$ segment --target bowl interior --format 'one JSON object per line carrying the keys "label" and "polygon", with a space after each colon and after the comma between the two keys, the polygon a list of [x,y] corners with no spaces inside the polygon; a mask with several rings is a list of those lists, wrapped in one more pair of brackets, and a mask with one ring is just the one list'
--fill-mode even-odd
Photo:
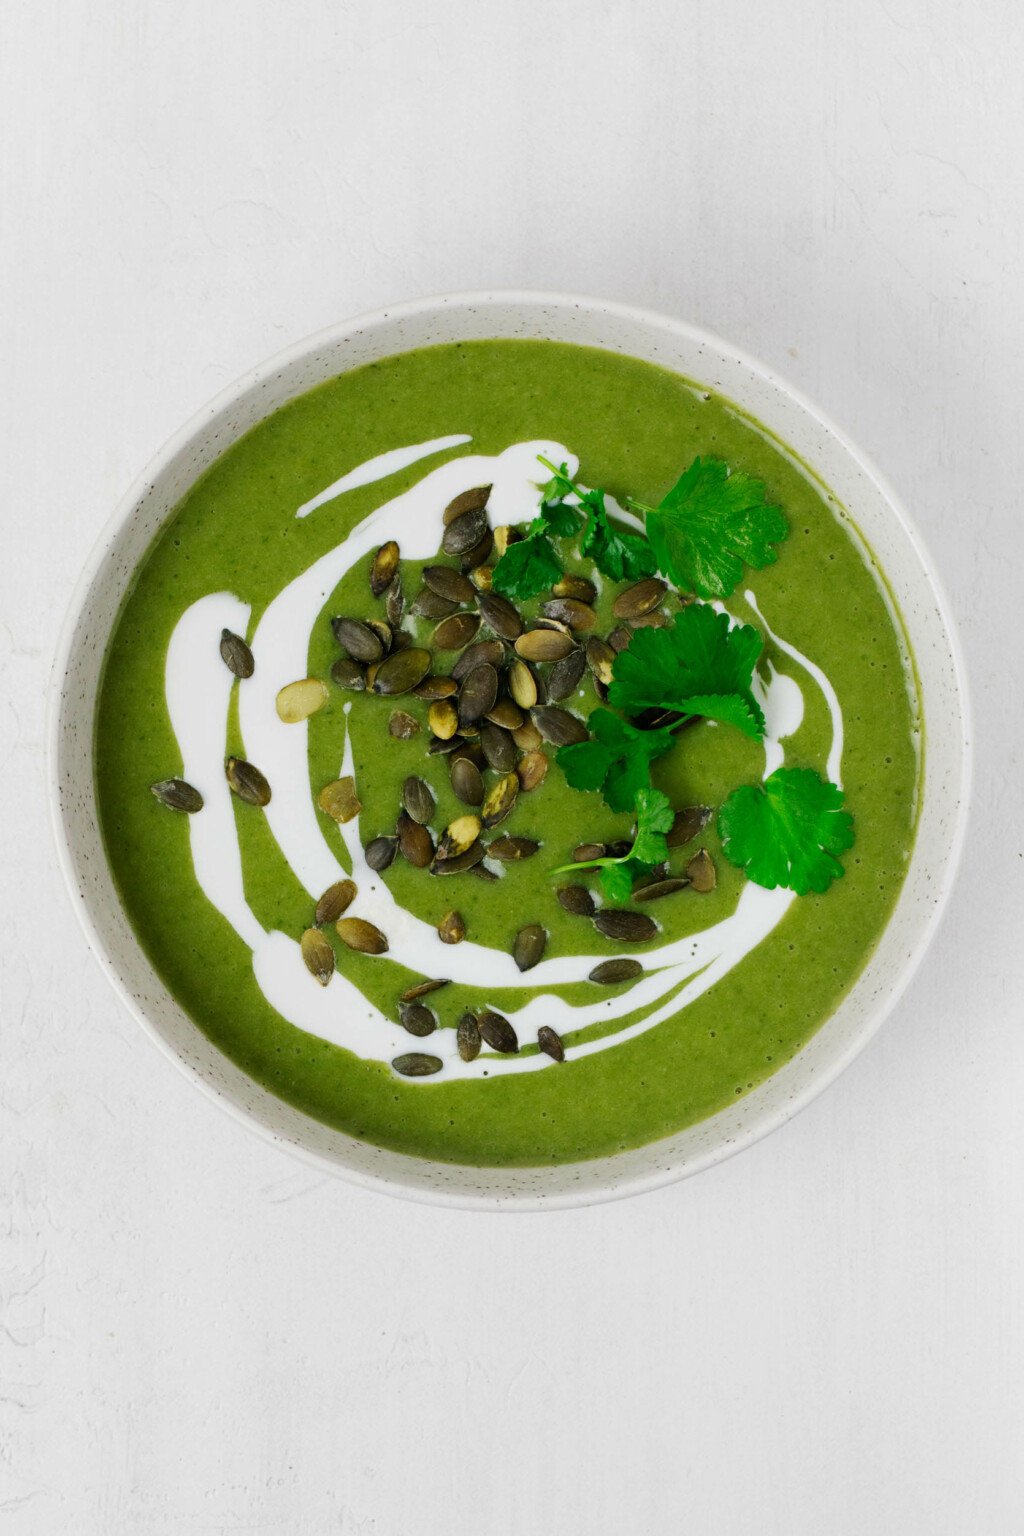
{"label": "bowl interior", "polygon": [[[51,718],[51,763],[58,845],[70,888],[91,942],[117,991],[148,1032],[189,1075],[243,1120],[326,1169],[389,1192],[448,1203],[521,1207],[575,1204],[646,1189],[705,1167],[783,1123],[833,1078],[873,1033],[913,973],[937,920],[959,853],[967,785],[966,709],[957,646],[935,576],[908,520],[874,470],[814,408],[762,367],[715,338],[663,317],[589,300],[530,294],[496,294],[421,301],[342,325],[297,346],[228,389],[170,442],[118,507],[82,578],[57,658]],[[895,600],[918,671],[925,721],[942,721],[942,731],[926,734],[925,788],[915,850],[896,909],[868,966],[837,1011],[792,1061],[733,1106],[667,1139],[614,1157],[552,1168],[480,1169],[431,1162],[373,1147],[313,1121],[246,1077],[204,1037],[166,989],[139,948],[113,885],[101,841],[92,777],[93,717],[105,646],[135,568],[163,521],[193,482],[230,444],[276,407],[338,373],[391,354],[431,344],[494,337],[546,338],[606,348],[671,368],[732,398],[812,467],[872,549]]]}

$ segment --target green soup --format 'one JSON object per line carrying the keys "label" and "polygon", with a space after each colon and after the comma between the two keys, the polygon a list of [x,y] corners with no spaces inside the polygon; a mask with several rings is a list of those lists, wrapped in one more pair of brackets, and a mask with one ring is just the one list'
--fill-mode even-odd
{"label": "green soup", "polygon": [[[419,1156],[472,1164],[553,1164],[604,1155],[662,1138],[725,1107],[788,1061],[832,1013],[869,958],[897,898],[911,849],[921,769],[917,695],[904,639],[881,578],[843,512],[786,448],[731,403],[667,371],[605,352],[557,344],[500,340],[422,349],[347,373],[298,398],[255,427],[212,466],[174,511],[139,569],[110,641],[98,706],[95,777],[109,861],[140,945],[200,1029],[255,1080],[311,1116],[362,1139]],[[693,842],[671,853],[669,875],[678,875],[702,846],[716,866],[713,891],[682,890],[646,907],[660,929],[650,942],[619,946],[558,902],[556,868],[580,842],[628,838],[633,819],[568,786],[547,743],[548,773],[491,833],[539,843],[533,856],[492,867],[499,879],[433,874],[398,857],[375,878],[421,934],[458,910],[471,942],[502,960],[451,961],[456,980],[422,1000],[439,1022],[434,1038],[406,1037],[406,1050],[430,1052],[467,1010],[527,1011],[515,1071],[485,1048],[470,1074],[407,1080],[391,1069],[389,1053],[346,1048],[346,1009],[361,1042],[397,1025],[400,995],[425,974],[402,945],[403,917],[380,956],[352,950],[325,924],[346,1003],[326,1038],[271,1005],[249,943],[200,886],[192,843],[203,817],[175,814],[148,792],[151,783],[182,773],[182,749],[168,709],[168,649],[185,613],[212,593],[248,605],[250,639],[271,603],[377,510],[466,456],[494,456],[533,440],[562,444],[578,458],[580,481],[655,504],[695,455],[715,455],[763,481],[791,528],[774,565],[747,574],[726,606],[737,619],[771,628],[759,669],[800,700],[799,725],[784,738],[785,762],[826,772],[836,749],[836,719],[827,690],[796,657],[805,656],[833,691],[842,719],[841,777],[857,834],[842,876],[825,894],[794,897],[756,942],[691,985],[671,970],[657,999],[626,983],[601,989],[585,977],[599,960],[628,953],[657,973],[666,947],[728,935],[747,882],[722,854],[714,816]],[[348,829],[362,844],[394,830],[406,776],[422,776],[436,797],[432,839],[467,808],[451,791],[448,757],[428,754],[428,701],[408,692],[394,700],[342,689],[329,679],[340,653],[330,618],[384,619],[383,600],[371,593],[369,548],[321,598],[297,676],[325,679],[329,700],[289,742],[306,742],[302,791],[314,808],[319,790],[339,775],[344,744],[362,809]],[[239,849],[239,895],[257,934],[303,935],[321,891],[307,889],[262,810],[233,798],[218,814]],[[702,722],[653,765],[653,781],[677,807],[718,807],[736,785],[760,780],[766,748],[735,730]],[[245,688],[211,651],[209,685],[225,695],[223,726],[202,715],[220,753],[259,761],[243,733]],[[368,483],[350,485],[299,518],[295,513],[345,474],[382,454],[457,434],[466,438]],[[438,619],[410,613],[424,564],[460,564],[440,553],[442,501],[421,557],[401,559],[406,633],[428,647]],[[524,924],[541,925],[555,981],[509,980],[506,957]],[[551,1008],[569,1059],[537,1058],[536,1026]],[[333,822],[312,808],[324,846],[342,874],[353,864]],[[599,702],[589,670],[560,705],[584,719]],[[615,583],[604,582],[594,605],[601,637],[615,628]],[[317,981],[295,971],[295,1015],[302,1020]],[[411,714],[420,729],[404,740],[388,729],[394,708]],[[432,671],[448,673],[459,653],[437,653]],[[567,571],[593,572],[564,545]]]}

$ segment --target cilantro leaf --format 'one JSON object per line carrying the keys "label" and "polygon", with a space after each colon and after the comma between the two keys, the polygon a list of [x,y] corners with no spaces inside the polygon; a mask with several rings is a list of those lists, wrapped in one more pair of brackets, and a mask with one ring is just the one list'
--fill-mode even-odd
{"label": "cilantro leaf", "polygon": [[617,857],[606,856],[598,859],[559,867],[553,873],[563,873],[592,868],[600,868],[603,892],[608,900],[619,902],[629,900],[634,879],[668,858],[668,849],[665,835],[671,828],[675,815],[667,796],[661,791],[648,787],[637,791],[635,803],[637,825],[632,847],[627,854]]}
{"label": "cilantro leaf", "polygon": [[542,503],[538,521],[551,533],[559,537],[571,537],[579,532],[583,521],[577,510],[563,500]]}
{"label": "cilantro leaf", "polygon": [[845,872],[837,856],[853,846],[853,817],[843,809],[844,792],[811,769],[779,768],[760,785],[737,788],[719,810],[718,827],[726,857],[756,883],[771,889],[782,885],[803,896],[809,891],[823,892]]}
{"label": "cilantro leaf", "polygon": [[562,574],[562,568],[549,538],[542,528],[531,532],[523,540],[508,545],[504,553],[494,566],[492,581],[493,590],[511,599],[523,601],[550,589]]}
{"label": "cilantro leaf", "polygon": [[604,491],[597,490],[586,493],[581,502],[587,513],[587,521],[580,544],[580,554],[591,557],[601,573],[613,581],[635,581],[652,574],[657,568],[656,555],[647,538],[640,534],[621,529],[611,523],[604,505]]}
{"label": "cilantro leaf", "polygon": [[680,587],[705,598],[728,598],[742,577],[744,564],[759,570],[776,561],[777,553],[773,546],[788,536],[788,523],[780,508],[767,502],[764,483],[740,471],[731,471],[722,459],[697,457],[656,508],[630,499],[629,505],[646,514],[646,531],[662,573]]}
{"label": "cilantro leaf", "polygon": [[668,708],[733,724],[754,739],[764,736],[765,718],[751,690],[753,670],[764,642],[756,629],[746,625],[730,626],[729,617],[706,604],[692,604],[679,611],[671,628],[636,630],[627,648],[616,657],[608,701],[629,714],[638,714],[648,707]]}
{"label": "cilantro leaf", "polygon": [[606,709],[596,708],[587,721],[592,740],[564,746],[557,752],[557,760],[570,786],[579,790],[603,791],[606,802],[615,813],[629,811],[634,807],[638,792],[650,785],[650,763],[673,747],[674,739],[669,730],[642,731]]}

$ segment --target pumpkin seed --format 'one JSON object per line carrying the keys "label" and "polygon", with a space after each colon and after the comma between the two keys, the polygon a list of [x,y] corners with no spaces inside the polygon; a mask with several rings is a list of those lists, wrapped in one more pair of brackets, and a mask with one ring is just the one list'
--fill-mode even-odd
{"label": "pumpkin seed", "polygon": [[364,849],[364,857],[369,867],[377,872],[381,872],[388,868],[393,863],[397,850],[397,838],[390,836],[383,835],[371,840]]}
{"label": "pumpkin seed", "polygon": [[366,669],[365,681],[367,690],[372,690],[380,664],[381,663],[377,662],[368,665]]}
{"label": "pumpkin seed", "polygon": [[618,958],[604,961],[595,966],[589,974],[589,980],[602,985],[610,985],[633,979],[643,973],[643,966],[639,961],[629,958]]}
{"label": "pumpkin seed", "polygon": [[523,620],[513,604],[504,596],[491,592],[477,594],[477,605],[484,621],[488,626],[501,640],[515,641],[522,635],[524,628]]}
{"label": "pumpkin seed", "polygon": [[364,667],[359,663],[348,657],[342,657],[335,661],[331,669],[332,680],[339,686],[345,689],[353,691],[361,691],[365,689],[366,684]]}
{"label": "pumpkin seed", "polygon": [[541,751],[534,751],[526,754],[522,757],[517,767],[517,775],[521,789],[525,792],[530,792],[539,786],[547,775],[549,764],[547,756]]}
{"label": "pumpkin seed", "polygon": [[437,1027],[437,1019],[431,1010],[418,1002],[401,1003],[399,1010],[400,1023],[409,1033],[417,1037],[426,1037],[433,1033]]}
{"label": "pumpkin seed", "polygon": [[537,1040],[540,1051],[546,1054],[555,1061],[560,1063],[565,1061],[565,1049],[560,1036],[550,1026],[541,1026],[538,1031]]}
{"label": "pumpkin seed", "polygon": [[346,823],[355,817],[363,809],[356,793],[354,779],[350,776],[345,776],[324,786],[318,797],[318,803],[322,811],[338,823]]}
{"label": "pumpkin seed", "polygon": [[628,647],[632,638],[631,631],[623,626],[618,626],[608,635],[608,644],[616,654],[620,653]]}
{"label": "pumpkin seed", "polygon": [[361,918],[344,916],[336,922],[336,930],[340,938],[349,948],[362,953],[377,955],[387,952],[389,946],[386,936],[373,923]]}
{"label": "pumpkin seed", "polygon": [[663,629],[668,627],[670,621],[666,615],[659,610],[627,620],[632,631],[647,628]]}
{"label": "pumpkin seed", "polygon": [[420,729],[419,722],[409,713],[400,709],[395,709],[390,715],[388,725],[389,734],[395,738],[405,740],[410,739],[418,733]]}
{"label": "pumpkin seed", "polygon": [[447,875],[465,872],[473,869],[480,864],[485,855],[484,845],[478,840],[461,854],[443,858],[438,855],[431,866],[432,873],[436,875]]}
{"label": "pumpkin seed", "polygon": [[[405,598],[400,574],[396,574],[387,589],[385,597],[385,611],[388,622],[395,630],[401,623],[405,608]],[[398,644],[396,635],[394,644]]]}
{"label": "pumpkin seed", "polygon": [[503,665],[505,653],[502,644],[498,641],[478,641],[466,649],[456,660],[451,669],[451,677],[459,684],[476,666],[486,664],[497,669]]}
{"label": "pumpkin seed", "polygon": [[442,860],[453,858],[465,853],[478,838],[481,830],[481,819],[474,814],[466,814],[454,819],[448,826],[442,836],[437,850],[438,858]]}
{"label": "pumpkin seed", "polygon": [[517,862],[530,857],[538,851],[540,845],[537,841],[523,837],[510,837],[506,835],[491,841],[487,847],[487,856],[505,862]]}
{"label": "pumpkin seed", "polygon": [[593,842],[578,844],[573,851],[573,863],[588,863],[606,856],[607,849],[605,844]]}
{"label": "pumpkin seed", "polygon": [[632,896],[633,901],[638,903],[656,900],[688,888],[692,882],[687,878],[681,877],[671,877],[660,879],[656,879],[647,884],[635,887]]}
{"label": "pumpkin seed", "polygon": [[428,700],[437,700],[452,697],[457,691],[457,684],[453,678],[440,675],[430,674],[419,684],[413,689],[413,693],[418,697]]}
{"label": "pumpkin seed", "polygon": [[542,706],[533,711],[532,719],[546,740],[557,747],[582,742],[589,739],[589,734],[583,722],[576,716],[557,706]]}
{"label": "pumpkin seed", "polygon": [[618,619],[634,620],[650,613],[660,605],[667,591],[667,583],[656,577],[649,577],[635,583],[618,594],[613,603],[613,613]]}
{"label": "pumpkin seed", "polygon": [[228,757],[225,764],[225,772],[230,788],[243,802],[260,807],[266,806],[271,798],[271,789],[265,777],[259,769],[245,760],[234,757]]}
{"label": "pumpkin seed", "polygon": [[451,910],[445,914],[438,926],[438,934],[442,942],[452,945],[462,942],[466,935],[466,925],[461,915],[456,910]]}
{"label": "pumpkin seed", "polygon": [[525,660],[539,662],[555,662],[568,655],[576,646],[571,635],[549,628],[536,628],[521,634],[515,643],[515,649],[518,655]]}
{"label": "pumpkin seed", "polygon": [[202,809],[204,802],[201,793],[185,780],[176,778],[170,778],[150,785],[151,792],[165,805],[174,810],[192,815]]}
{"label": "pumpkin seed", "polygon": [[484,785],[480,769],[470,757],[460,754],[451,758],[450,779],[452,789],[457,799],[465,805],[480,806],[484,797]]}
{"label": "pumpkin seed", "polygon": [[707,825],[713,815],[711,808],[698,806],[684,809],[677,812],[672,826],[666,836],[666,841],[669,848],[675,848],[683,846],[699,834]]}
{"label": "pumpkin seed", "polygon": [[445,527],[442,542],[443,551],[449,555],[462,555],[477,545],[488,530],[488,521],[485,508],[481,506],[465,512],[449,521]]}
{"label": "pumpkin seed", "polygon": [[240,679],[246,679],[252,676],[254,671],[254,659],[250,647],[242,637],[225,628],[222,632],[220,642],[220,655],[231,672]]}
{"label": "pumpkin seed", "polygon": [[463,1013],[458,1022],[456,1036],[458,1053],[463,1062],[471,1062],[478,1056],[481,1048],[481,1035],[476,1016],[470,1011]]}
{"label": "pumpkin seed", "polygon": [[324,706],[328,700],[329,694],[326,685],[319,678],[307,678],[286,685],[277,693],[275,703],[278,716],[284,723],[298,723],[304,721]]}
{"label": "pumpkin seed", "polygon": [[428,829],[404,810],[399,815],[396,827],[399,851],[407,862],[415,868],[425,868],[430,865],[435,853],[433,839]]}
{"label": "pumpkin seed", "polygon": [[397,542],[390,540],[381,546],[375,554],[370,571],[370,584],[373,595],[378,598],[387,591],[398,569],[400,551]]}
{"label": "pumpkin seed", "polygon": [[450,738],[444,738],[433,736],[428,747],[428,755],[446,755],[455,752],[466,745],[465,739],[458,735],[454,735]]}
{"label": "pumpkin seed", "polygon": [[599,911],[593,919],[594,925],[602,935],[608,938],[626,942],[646,942],[655,936],[658,930],[655,921],[645,914],[619,909],[606,908]]}
{"label": "pumpkin seed", "polygon": [[493,578],[493,566],[485,564],[481,564],[470,570],[469,577],[475,588],[481,592],[490,592]]}
{"label": "pumpkin seed", "polygon": [[402,650],[412,648],[415,644],[413,636],[407,631],[401,628],[394,628],[392,635],[392,653]]}
{"label": "pumpkin seed", "polygon": [[592,917],[597,909],[594,899],[590,891],[584,886],[580,884],[569,884],[558,888],[556,893],[557,899],[562,908],[572,915],[584,917]]}
{"label": "pumpkin seed", "polygon": [[301,955],[307,969],[321,986],[327,986],[335,969],[335,954],[333,948],[317,927],[310,927],[303,932],[300,942]]}
{"label": "pumpkin seed", "polygon": [[345,912],[357,893],[357,887],[351,879],[344,879],[333,884],[323,893],[316,906],[314,920],[317,925],[335,922]]}
{"label": "pumpkin seed", "polygon": [[331,619],[332,630],[338,643],[347,653],[350,658],[367,664],[379,661],[385,653],[385,648],[380,636],[367,624],[351,618],[337,617]]}
{"label": "pumpkin seed", "polygon": [[606,851],[609,856],[615,858],[621,858],[629,855],[632,848],[632,843],[630,839],[618,839],[611,842],[606,845]]}
{"label": "pumpkin seed", "polygon": [[547,931],[542,925],[534,923],[525,926],[517,932],[512,949],[513,958],[520,972],[524,972],[534,967],[542,958],[547,942]]}
{"label": "pumpkin seed", "polygon": [[410,691],[421,682],[429,671],[432,659],[430,652],[420,647],[410,647],[393,653],[380,663],[373,680],[372,689],[377,695],[396,696]]}
{"label": "pumpkin seed", "polygon": [[522,541],[523,535],[513,525],[500,525],[493,530],[495,552],[500,558],[507,550],[508,546]]}
{"label": "pumpkin seed", "polygon": [[496,883],[501,877],[481,861],[474,864],[470,871],[473,877],[488,883]]}
{"label": "pumpkin seed", "polygon": [[517,774],[512,772],[499,779],[486,796],[481,809],[483,824],[489,829],[497,825],[509,815],[514,806],[519,792],[520,784]]}
{"label": "pumpkin seed", "polygon": [[612,670],[616,653],[610,645],[599,637],[593,636],[588,640],[586,647],[586,660],[595,679],[606,687],[612,682]]}
{"label": "pumpkin seed", "polygon": [[464,649],[475,637],[480,625],[480,618],[478,614],[458,612],[441,622],[434,631],[432,639],[435,646],[442,651],[454,651]]}
{"label": "pumpkin seed", "polygon": [[473,668],[463,680],[458,700],[458,719],[460,726],[465,727],[482,719],[495,703],[498,689],[498,676],[494,667],[485,663]]}
{"label": "pumpkin seed", "polygon": [[461,493],[450,502],[444,510],[442,517],[443,524],[447,527],[453,521],[468,512],[475,511],[486,506],[492,486],[488,485],[474,488]]}
{"label": "pumpkin seed", "polygon": [[484,1010],[477,1017],[478,1026],[482,1039],[491,1049],[504,1054],[513,1054],[518,1052],[519,1047],[516,1033],[510,1022],[503,1016],[492,1010]]}
{"label": "pumpkin seed", "polygon": [[488,528],[480,541],[459,557],[460,568],[465,574],[478,567],[492,555],[493,547],[493,535]]}
{"label": "pumpkin seed", "polygon": [[403,1053],[392,1060],[391,1064],[394,1071],[402,1076],[416,1077],[433,1075],[441,1071],[443,1064],[441,1059],[432,1055],[417,1052]]}
{"label": "pumpkin seed", "polygon": [[531,720],[525,720],[522,726],[512,731],[514,742],[521,752],[528,753],[534,752],[541,747],[543,740],[540,732]]}
{"label": "pumpkin seed", "polygon": [[436,621],[446,618],[455,612],[458,605],[454,602],[439,595],[427,588],[423,588],[417,595],[410,606],[410,615]]}
{"label": "pumpkin seed", "polygon": [[428,714],[428,724],[435,737],[445,741],[453,739],[458,728],[459,716],[455,705],[448,697],[430,703]]}
{"label": "pumpkin seed", "polygon": [[519,707],[509,698],[499,698],[494,707],[488,712],[486,719],[503,730],[511,732],[522,725],[525,717]]}
{"label": "pumpkin seed", "polygon": [[400,1002],[406,1003],[416,1000],[450,984],[450,978],[435,978],[424,980],[407,988],[401,995]]}
{"label": "pumpkin seed", "polygon": [[590,631],[596,626],[597,618],[594,608],[588,604],[572,598],[555,598],[542,603],[541,612],[546,618],[555,620],[566,625],[573,631]]}
{"label": "pumpkin seed", "polygon": [[698,852],[687,864],[686,873],[695,892],[703,894],[714,890],[717,882],[716,870],[713,861],[705,848],[701,848]]}
{"label": "pumpkin seed", "polygon": [[393,640],[393,633],[389,624],[382,620],[370,617],[366,622],[367,627],[375,633],[381,642],[384,655],[388,655],[391,649]]}
{"label": "pumpkin seed", "polygon": [[552,666],[547,683],[548,699],[559,701],[567,698],[575,692],[586,668],[586,659],[583,651],[577,648]]}
{"label": "pumpkin seed", "polygon": [[464,574],[449,566],[438,565],[425,567],[422,572],[422,578],[426,586],[437,595],[442,598],[457,604],[469,604],[476,600],[476,590],[471,580]]}
{"label": "pumpkin seed", "polygon": [[586,578],[573,574],[566,573],[552,588],[552,592],[555,597],[564,598],[570,598],[586,604],[593,605],[597,597],[597,589],[594,583]]}
{"label": "pumpkin seed", "polygon": [[526,662],[516,657],[509,666],[508,679],[509,689],[516,704],[524,710],[532,709],[537,703],[539,694],[536,676]]}
{"label": "pumpkin seed", "polygon": [[517,757],[517,750],[509,732],[490,722],[485,722],[480,729],[480,742],[489,767],[497,772],[506,773],[514,768]]}
{"label": "pumpkin seed", "polygon": [[402,793],[403,806],[408,814],[417,822],[425,825],[432,819],[436,806],[435,798],[430,788],[421,777],[410,775],[404,781]]}

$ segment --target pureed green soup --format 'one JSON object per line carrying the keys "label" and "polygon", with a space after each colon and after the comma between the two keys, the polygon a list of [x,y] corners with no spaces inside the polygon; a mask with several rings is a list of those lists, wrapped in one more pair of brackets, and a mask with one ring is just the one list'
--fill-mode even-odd
{"label": "pureed green soup", "polygon": [[[469,1164],[547,1164],[590,1158],[657,1140],[734,1102],[793,1056],[851,988],[881,934],[898,894],[912,842],[920,772],[917,696],[904,643],[879,577],[840,508],[778,442],[730,403],[651,365],[601,351],[545,342],[496,341],[424,348],[334,378],[271,415],[223,455],[188,493],[140,566],[107,652],[96,734],[99,809],[117,885],[141,945],[179,1001],[215,1044],[265,1087],[319,1120],[384,1147]],[[594,565],[599,531],[565,532],[578,496],[546,487],[540,455],[607,494],[612,530],[643,532],[643,521],[618,521],[627,496],[655,508],[696,455],[764,484],[752,501],[782,509],[789,534],[746,565],[727,601],[696,615],[715,654],[693,659],[693,594],[612,579]],[[474,616],[478,606],[456,577],[437,577],[437,566],[494,590],[505,533],[465,548],[482,497],[464,493],[491,485],[484,521],[527,532],[533,519],[549,515],[530,548],[553,557],[586,610],[547,609],[528,654],[567,653],[558,661],[519,661],[511,631],[505,639],[423,583],[422,570]],[[692,662],[697,691],[736,697],[723,708],[713,699],[694,711],[610,709],[636,727],[670,732],[649,764],[642,749],[625,748],[619,797],[570,783],[584,776],[558,747],[588,737],[588,717],[615,702],[620,655],[640,655],[637,676],[655,677],[645,645],[682,647],[672,685]],[[471,702],[447,752],[462,696],[434,699],[464,670],[467,643],[497,664],[501,724],[474,716]],[[372,693],[374,639],[431,652],[419,692]],[[769,884],[787,837],[829,873],[806,895]],[[726,530],[729,486],[686,503],[713,540]],[[202,810],[178,813],[149,792],[168,778],[185,780],[202,798]],[[763,644],[748,690],[732,649],[754,630]],[[604,885],[600,866],[557,874],[578,848],[619,860]],[[552,590],[513,603],[534,636]],[[649,823],[648,859],[626,865],[635,824]],[[255,666],[244,678],[246,646],[222,659],[222,632],[248,638]],[[588,979],[607,960],[641,974],[611,983]],[[471,509],[453,538],[441,515],[458,496]],[[410,1006],[401,997],[423,980],[449,979]],[[409,777],[423,780],[394,838]],[[420,675],[416,660],[385,672],[398,682]],[[795,791],[771,808],[761,782]],[[400,546],[396,583],[384,544]],[[354,880],[314,915],[325,891]]]}

